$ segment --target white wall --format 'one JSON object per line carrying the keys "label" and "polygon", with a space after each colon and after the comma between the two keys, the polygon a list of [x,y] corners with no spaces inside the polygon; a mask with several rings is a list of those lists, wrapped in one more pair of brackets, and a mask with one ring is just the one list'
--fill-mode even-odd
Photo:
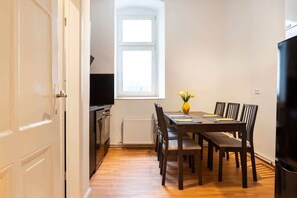
{"label": "white wall", "polygon": [[196,94],[195,98],[190,100],[191,110],[200,110],[213,111],[215,101],[220,100],[220,85],[222,81],[222,75],[223,69],[221,61],[222,59],[223,29],[221,28],[222,20],[222,1],[218,0],[211,1],[203,0],[188,0],[184,1],[174,0],[167,0],[165,3],[166,45],[165,51],[166,57],[166,100],[162,102],[165,108],[169,110],[180,110],[182,103],[181,98],[177,95],[178,91],[188,89]]}
{"label": "white wall", "polygon": [[[214,1],[206,1],[189,0],[185,1],[175,0],[165,1],[165,19],[166,23],[165,30],[166,34],[165,39],[165,52],[166,56],[165,65],[166,80],[165,84],[166,90],[166,99],[157,101],[163,105],[166,110],[181,110],[182,100],[177,94],[181,90],[188,89],[197,94],[197,97],[190,101],[192,110],[206,110],[213,111],[214,103],[217,99],[218,90],[217,87],[220,83],[221,79],[222,68],[220,67],[222,42],[222,31],[219,27],[222,13],[220,0]],[[121,140],[121,124],[124,118],[150,118],[154,112],[153,103],[157,100],[116,100],[115,104],[112,110],[111,144],[118,144]]]}
{"label": "white wall", "polygon": [[[166,56],[166,99],[157,101],[163,105],[165,110],[180,110],[182,101],[177,94],[180,90],[188,89],[196,94],[195,98],[190,100],[191,110],[200,110],[212,112],[216,101],[228,101],[244,103],[254,103],[260,106],[255,132],[255,143],[257,152],[273,161],[274,157],[275,131],[275,103],[277,49],[276,45],[284,36],[284,0],[271,1],[267,0],[260,1],[252,0],[248,1],[216,0],[165,0],[166,42],[165,52]],[[111,132],[111,144],[118,144],[121,140],[121,123],[124,118],[150,118],[154,112],[153,103],[157,100],[116,100],[112,109]],[[107,18],[113,10],[111,6],[107,6],[101,14],[105,21],[99,24],[101,29],[109,29],[113,24],[113,17]],[[105,65],[110,65],[114,62],[111,58],[113,51],[101,58]],[[113,39],[110,35],[99,38],[111,44]],[[261,93],[257,95],[253,94],[254,89],[260,89]],[[101,49],[110,48],[110,46],[96,46]],[[107,4],[106,0],[100,0],[100,2]],[[92,9],[97,9],[92,5]]]}
{"label": "white wall", "polygon": [[[277,65],[277,43],[284,39],[284,13],[285,9],[283,0],[272,1],[266,0],[262,1],[252,0],[247,1],[241,0],[239,1],[225,0],[224,8],[225,14],[224,27],[225,31],[223,52],[224,60],[223,64],[225,69],[223,75],[224,97],[225,101],[231,101],[243,103],[251,103],[259,105],[258,113],[256,122],[254,138],[255,149],[257,153],[266,158],[274,162],[275,150],[276,106],[276,87]],[[255,94],[254,91],[256,89],[260,90],[260,94]]]}
{"label": "white wall", "polygon": [[90,9],[91,13],[90,12],[91,24],[91,53],[95,58],[92,64],[91,69],[91,73],[114,73],[114,0],[90,0],[90,5],[91,5]]}
{"label": "white wall", "polygon": [[285,16],[286,22],[286,38],[290,38],[297,35],[297,14],[296,9],[297,11],[297,4],[296,0],[285,0],[286,4],[286,12]]}

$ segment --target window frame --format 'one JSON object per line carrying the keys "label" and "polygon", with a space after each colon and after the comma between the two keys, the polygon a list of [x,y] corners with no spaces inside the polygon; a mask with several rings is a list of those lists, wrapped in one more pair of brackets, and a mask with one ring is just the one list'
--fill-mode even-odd
{"label": "window frame", "polygon": [[[115,48],[116,46],[116,82],[117,80],[116,87],[116,99],[125,98],[154,98],[159,97],[159,85],[158,56],[159,52],[158,51],[158,34],[157,13],[154,9],[140,8],[133,8],[131,14],[129,14],[129,8],[125,8],[117,13],[116,30],[116,39],[117,37]],[[128,92],[123,90],[123,84],[124,86],[123,77],[123,54],[122,56],[123,51],[145,51],[147,50],[152,52],[151,79],[151,91],[147,92]],[[125,20],[152,20],[152,42],[122,42],[123,36],[123,31],[122,22]],[[145,10],[144,14],[143,14],[142,10]]]}
{"label": "window frame", "polygon": [[[136,46],[138,47],[132,46],[123,46],[125,47],[120,47],[118,50],[118,60],[121,67],[118,67],[117,73],[118,77],[117,84],[118,90],[117,95],[121,97],[130,97],[128,96],[135,97],[139,97],[137,96],[143,97],[156,96],[156,93],[158,93],[158,90],[156,86],[158,81],[157,75],[153,75],[157,73],[156,62],[156,52],[154,47],[146,46]],[[124,83],[123,80],[123,63],[122,57],[123,59],[122,52],[125,51],[151,51],[152,53],[151,78],[151,91],[149,92],[132,92],[124,91],[123,88]]]}

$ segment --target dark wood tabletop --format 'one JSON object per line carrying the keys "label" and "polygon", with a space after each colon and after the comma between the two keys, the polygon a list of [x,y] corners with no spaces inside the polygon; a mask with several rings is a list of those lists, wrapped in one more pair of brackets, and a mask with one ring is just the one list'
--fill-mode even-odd
{"label": "dark wood tabletop", "polygon": [[181,191],[183,188],[183,166],[182,145],[182,134],[186,132],[191,132],[195,133],[204,132],[216,132],[233,131],[237,131],[242,134],[242,143],[243,151],[241,160],[242,168],[242,187],[247,189],[247,165],[246,160],[247,162],[246,141],[246,123],[234,120],[223,119],[222,117],[211,114],[204,112],[191,112],[188,114],[184,114],[181,112],[165,112],[165,116],[172,126],[176,128],[178,132],[178,186]]}

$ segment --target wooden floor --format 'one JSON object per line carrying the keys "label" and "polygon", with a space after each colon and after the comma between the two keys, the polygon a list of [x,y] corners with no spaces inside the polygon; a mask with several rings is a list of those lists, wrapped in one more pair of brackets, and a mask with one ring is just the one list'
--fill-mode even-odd
{"label": "wooden floor", "polygon": [[253,182],[250,161],[248,161],[248,189],[241,188],[241,170],[235,167],[234,156],[231,154],[229,161],[223,160],[223,182],[217,182],[218,165],[217,161],[218,157],[217,152],[214,156],[215,163],[213,172],[206,168],[206,156],[203,161],[203,185],[198,187],[197,175],[191,173],[186,161],[184,165],[184,190],[178,190],[177,183],[177,162],[172,158],[168,164],[168,169],[165,187],[161,185],[161,177],[159,173],[158,162],[156,158],[156,152],[152,149],[120,149],[111,148],[97,172],[93,175],[90,181],[90,185],[92,190],[91,198],[102,197],[106,198],[111,197],[115,198],[138,197],[147,197],[151,198],[164,197],[209,197],[213,198],[220,197],[244,197],[269,198],[274,197],[274,169],[258,159],[256,163],[258,178],[258,182]]}

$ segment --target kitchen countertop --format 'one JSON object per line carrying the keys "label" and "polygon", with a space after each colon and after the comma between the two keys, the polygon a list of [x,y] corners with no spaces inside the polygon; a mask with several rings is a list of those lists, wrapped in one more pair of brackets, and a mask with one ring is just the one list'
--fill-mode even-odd
{"label": "kitchen countertop", "polygon": [[98,110],[105,109],[107,110],[111,108],[112,105],[104,105],[100,106],[90,106],[89,109],[90,111],[94,111]]}

